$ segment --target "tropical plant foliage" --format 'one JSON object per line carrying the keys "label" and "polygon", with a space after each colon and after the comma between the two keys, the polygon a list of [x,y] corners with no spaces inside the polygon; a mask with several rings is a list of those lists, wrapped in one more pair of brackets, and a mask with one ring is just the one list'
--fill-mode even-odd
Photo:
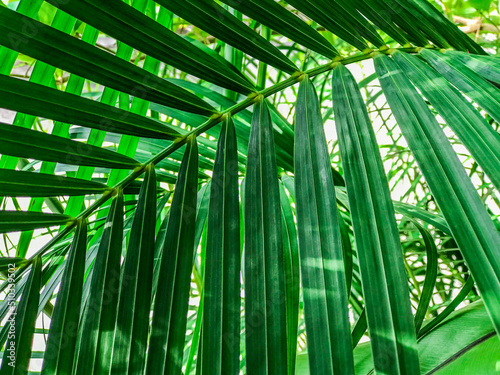
{"label": "tropical plant foliage", "polygon": [[0,107],[15,112],[12,124],[0,123],[0,232],[3,236],[0,339],[3,349],[0,374],[239,374],[495,374],[500,362],[500,247],[498,215],[500,207],[500,62],[426,0],[180,0],[21,0],[0,6]]}

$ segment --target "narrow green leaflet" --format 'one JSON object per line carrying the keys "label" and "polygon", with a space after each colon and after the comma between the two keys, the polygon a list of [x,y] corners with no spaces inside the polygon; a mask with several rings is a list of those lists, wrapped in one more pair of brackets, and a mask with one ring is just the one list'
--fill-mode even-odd
{"label": "narrow green leaflet", "polygon": [[50,119],[110,132],[154,138],[173,139],[179,134],[176,130],[158,121],[75,95],[70,94],[41,85],[0,74],[0,108],[4,108]]}
{"label": "narrow green leaflet", "polygon": [[287,366],[286,307],[284,268],[284,258],[282,238],[282,223],[279,190],[274,141],[271,119],[267,104],[263,97],[259,97],[254,109],[249,146],[247,168],[244,190],[245,249],[244,258],[246,359],[247,373],[256,374],[284,374],[288,373]]}
{"label": "narrow green leaflet", "polygon": [[455,89],[449,84],[445,78],[415,56],[396,51],[393,55],[395,60],[408,77],[441,115],[471,153],[475,160],[483,169],[498,189],[500,189],[500,135],[484,119],[476,109]]}
{"label": "narrow green leaflet", "polygon": [[332,58],[339,54],[335,49],[324,37],[295,15],[273,0],[250,0],[246,1],[236,0],[222,0],[226,4],[257,21],[304,46],[322,54],[327,57]]}
{"label": "narrow green leaflet", "polygon": [[69,374],[72,372],[74,357],[82,299],[83,282],[85,267],[87,236],[87,224],[83,221],[79,221],[77,225],[76,232],[69,253],[63,266],[64,270],[57,295],[55,307],[51,319],[50,329],[47,341],[42,370],[41,375],[62,374]]}
{"label": "narrow green leaflet", "polygon": [[161,5],[170,10],[180,17],[197,26],[219,39],[258,59],[275,67],[291,74],[298,70],[296,66],[272,44],[247,26],[222,7],[212,0],[186,0],[182,1],[170,0],[155,0]]}
{"label": "narrow green leaflet", "polygon": [[431,332],[445,319],[457,309],[457,308],[467,297],[474,286],[474,280],[470,275],[462,287],[460,291],[452,301],[447,305],[445,309],[441,312],[434,318],[422,327],[419,331],[417,336],[419,340]]}
{"label": "narrow green leaflet", "polygon": [[[15,64],[18,54],[14,51],[6,47],[0,46],[0,74],[10,74],[11,71]],[[44,0],[20,0],[17,4],[17,12],[32,18],[35,18]]]}
{"label": "narrow green leaflet", "polygon": [[282,227],[284,250],[284,261],[285,283],[287,323],[287,347],[288,373],[292,375],[295,374],[295,368],[297,349],[297,341],[300,298],[300,278],[299,255],[297,235],[297,231],[291,206],[291,202],[284,188],[284,184],[280,181],[279,185],[282,217]]}
{"label": "narrow green leaflet", "polygon": [[323,26],[350,44],[361,50],[368,48],[368,44],[366,42],[360,35],[357,30],[353,28],[341,15],[341,12],[335,12],[331,4],[326,4],[311,0],[290,0],[289,3],[297,9]]}
{"label": "narrow green leaflet", "polygon": [[[215,112],[213,108],[195,95],[109,53],[54,28],[5,8],[0,8],[0,44],[41,61],[123,92],[148,100],[190,112],[209,115]],[[38,31],[32,34],[33,29]],[[18,25],[23,25],[22,29]]]}
{"label": "narrow green leaflet", "polygon": [[41,272],[42,262],[41,257],[37,256],[33,260],[30,273],[26,277],[26,281],[19,304],[15,306],[14,315],[10,315],[6,324],[15,326],[15,337],[12,337],[10,333],[7,339],[0,372],[1,375],[27,375],[30,360],[32,352],[32,344],[36,321],[38,313],[38,307],[41,284]]}
{"label": "narrow green leaflet", "polygon": [[337,207],[330,162],[319,104],[314,86],[307,76],[300,83],[297,104],[295,127],[295,185],[299,249],[304,303],[304,307],[310,370],[312,374],[354,374],[350,336],[345,334],[350,330],[348,315],[347,291]]}
{"label": "narrow green leaflet", "polygon": [[470,69],[480,76],[490,81],[500,84],[500,62],[497,56],[492,56],[476,55],[458,51],[447,51],[446,54],[450,55],[461,62]]}
{"label": "narrow green leaflet", "polygon": [[25,158],[55,162],[74,165],[83,165],[107,168],[132,169],[140,165],[140,163],[129,157],[118,153],[84,143],[70,140],[66,138],[53,135],[3,123],[0,123],[0,153],[3,155],[8,155]]}
{"label": "narrow green leaflet", "polygon": [[118,296],[119,289],[117,287],[120,281],[120,262],[122,249],[123,229],[123,195],[120,191],[113,200],[100,241],[91,276],[91,282],[86,307],[83,313],[75,358],[74,375],[85,375],[90,372],[96,374],[109,373],[113,343],[113,334],[116,320]]}
{"label": "narrow green leaflet", "polygon": [[182,371],[183,357],[189,301],[189,294],[195,251],[194,247],[198,178],[198,150],[196,138],[191,136],[186,147],[172,202],[165,240],[160,262],[159,280],[155,300],[146,371],[146,375],[180,375]]}
{"label": "narrow green leaflet", "polygon": [[7,211],[0,211],[0,233],[30,230],[60,225],[64,225],[74,220],[72,217],[66,215],[56,214],[50,214],[38,212]]}
{"label": "narrow green leaflet", "polygon": [[120,0],[108,0],[104,2],[97,0],[71,0],[67,1],[49,0],[48,2],[84,22],[95,27],[105,33],[157,59],[193,75],[231,90],[247,94],[253,90],[252,85],[241,75],[221,64],[217,60],[202,52],[188,41]]}
{"label": "narrow green leaflet", "polygon": [[422,235],[426,251],[427,258],[427,262],[424,282],[421,293],[421,296],[414,319],[416,332],[418,334],[420,330],[433,295],[438,271],[438,255],[437,248],[434,242],[434,239],[429,231],[419,224],[416,220],[412,220],[412,222],[417,228],[421,235]]}
{"label": "narrow green leaflet", "polygon": [[397,64],[388,56],[378,54],[375,58],[375,67],[384,92],[405,138],[448,224],[474,278],[496,329],[500,334],[500,261],[500,236],[469,178],[445,135],[424,101],[401,71]]}
{"label": "narrow green leaflet", "polygon": [[[343,34],[345,32],[352,35],[359,35],[378,47],[382,46],[385,44],[382,38],[377,33],[373,26],[364,17],[351,7],[350,8],[340,4],[338,1],[314,0],[306,0],[302,6],[310,12],[314,7],[316,10],[316,16],[322,17],[322,21],[332,25],[338,24],[342,30]],[[289,1],[292,5],[297,6],[298,0]],[[340,31],[338,27],[335,29],[328,29],[336,34],[339,30]],[[322,25],[329,28],[326,24]],[[342,37],[340,33],[337,34]]]}
{"label": "narrow green leaflet", "polygon": [[414,15],[415,12],[408,11],[407,7],[409,4],[405,1],[402,5],[396,0],[370,0],[366,2],[370,7],[374,9],[376,13],[380,15],[391,23],[392,21],[407,33],[409,41],[418,46],[424,46],[428,44],[428,38],[423,31],[424,29],[426,32],[425,23],[420,22],[416,22]]}
{"label": "narrow green leaflet", "polygon": [[70,196],[92,194],[102,194],[111,189],[107,186],[100,183],[73,178],[56,175],[14,170],[0,169],[0,195],[5,196],[39,197],[58,196],[62,196],[66,195]]}
{"label": "narrow green leaflet", "polygon": [[453,58],[453,56],[445,53],[428,49],[422,49],[420,55],[452,84],[478,104],[497,121],[500,121],[500,90],[490,83],[479,76],[457,59]]}
{"label": "narrow green leaflet", "polygon": [[237,145],[235,128],[232,120],[228,115],[224,120],[219,140],[211,186],[207,233],[207,240],[205,260],[204,287],[203,329],[201,337],[202,355],[201,374],[238,374],[239,370],[240,316],[240,223]]}
{"label": "narrow green leaflet", "polygon": [[335,69],[333,75],[333,105],[342,163],[344,171],[358,256],[369,331],[372,343],[376,371],[398,374],[418,374],[418,357],[416,347],[416,339],[409,299],[409,293],[398,231],[388,185],[374,132],[362,97],[354,78],[347,68],[340,64]]}
{"label": "narrow green leaflet", "polygon": [[[391,17],[386,17],[387,8],[383,6],[380,6],[380,1],[361,1],[354,3],[358,11],[364,15],[383,31],[389,35],[402,45],[408,44],[408,40],[411,40],[411,36],[406,35],[404,31],[400,29]],[[422,43],[417,43],[417,45],[426,45],[427,41],[424,39]]]}
{"label": "narrow green leaflet", "polygon": [[28,261],[27,259],[20,257],[1,257],[0,260],[0,271],[4,272],[10,269],[16,268],[16,269],[26,264]]}
{"label": "narrow green leaflet", "polygon": [[[415,12],[414,17],[421,24],[433,25],[440,35],[445,38],[448,44],[459,50],[480,54],[485,54],[484,50],[471,38],[463,32],[453,23],[435,8],[432,4],[425,0],[406,0],[410,5],[413,5],[417,12]],[[405,0],[398,0],[401,2]]]}
{"label": "narrow green leaflet", "polygon": [[149,323],[152,290],[153,260],[155,241],[156,204],[156,182],[154,166],[150,164],[147,168],[130,232],[129,242],[122,269],[113,347],[111,375],[139,374],[144,371]]}
{"label": "narrow green leaflet", "polygon": [[347,0],[334,0],[328,1],[320,0],[316,0],[316,2],[325,4],[323,9],[328,13],[328,9],[326,6],[331,4],[331,10],[337,11],[334,18],[346,18],[347,22],[350,23],[352,29],[356,29],[363,37],[377,47],[385,46],[385,42],[368,19],[359,12],[359,7],[358,2],[354,2]]}

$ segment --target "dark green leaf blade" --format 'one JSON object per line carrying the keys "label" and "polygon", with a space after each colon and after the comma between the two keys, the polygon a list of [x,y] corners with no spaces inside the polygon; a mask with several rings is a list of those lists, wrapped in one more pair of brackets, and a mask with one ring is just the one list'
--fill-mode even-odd
{"label": "dark green leaf blade", "polygon": [[414,320],[417,334],[419,333],[421,327],[433,295],[438,269],[438,255],[437,248],[434,242],[434,240],[430,232],[415,220],[411,220],[417,228],[423,238],[424,244],[426,249],[427,261],[425,277],[424,283],[422,288],[421,295]]}
{"label": "dark green leaf blade", "polygon": [[20,257],[1,257],[0,260],[0,271],[6,271],[10,269],[17,268],[18,268],[26,264],[28,261],[27,259]]}
{"label": "dark green leaf blade", "polygon": [[159,281],[156,294],[146,371],[147,375],[165,374],[180,375],[182,370],[182,363],[185,339],[191,277],[194,259],[194,244],[196,217],[198,174],[198,150],[196,138],[191,136],[187,144],[178,178],[170,211],[170,215],[163,249],[160,262]]}
{"label": "dark green leaf blade", "polygon": [[66,138],[40,132],[16,126],[0,123],[0,154],[33,159],[62,163],[66,164],[91,166],[107,168],[132,169],[140,165],[140,163],[127,156],[85,143],[73,141]]}
{"label": "dark green leaf blade", "polygon": [[[311,0],[290,0],[289,3],[297,9],[329,30],[360,50],[368,49],[368,45],[355,28],[348,24],[343,17],[336,17],[330,16],[334,13],[332,5],[322,4],[320,2]],[[341,12],[335,12],[337,16]]]}
{"label": "dark green leaf blade", "polygon": [[255,104],[249,146],[247,168],[244,192],[245,251],[244,258],[245,304],[246,352],[247,372],[255,374],[270,374],[287,373],[286,308],[285,302],[284,257],[283,251],[279,189],[272,124],[267,104],[263,97],[259,97]]}
{"label": "dark green leaf blade", "polygon": [[[468,51],[480,54],[485,54],[484,50],[471,38],[463,32],[454,24],[434,7],[432,4],[425,0],[410,0],[406,2],[413,6],[416,11],[414,14],[414,18],[420,23],[428,25],[433,25],[429,28],[434,28],[437,32],[435,33],[445,38],[448,44],[459,50]],[[402,2],[405,0],[397,0]]]}
{"label": "dark green leaf blade", "polygon": [[428,49],[422,49],[419,54],[435,69],[441,74],[451,83],[480,106],[494,118],[497,122],[500,121],[500,91],[494,86],[475,73],[466,66],[449,54]]}
{"label": "dark green leaf blade", "polygon": [[339,373],[350,374],[354,373],[350,336],[345,334],[350,330],[348,316],[347,292],[337,207],[330,163],[319,104],[314,87],[309,78],[305,76],[300,85],[297,102],[295,140],[295,184],[299,248],[307,338],[310,371],[314,374],[335,374]]}
{"label": "dark green leaf blade", "polygon": [[167,139],[174,139],[179,133],[173,128],[165,125],[158,121],[75,95],[41,85],[0,74],[0,107],[32,115],[100,130],[143,137]]}
{"label": "dark green leaf blade", "polygon": [[[38,311],[41,283],[41,275],[42,259],[38,255],[33,261],[31,266],[31,270],[27,278],[19,305],[16,306],[15,315],[11,315],[6,324],[15,324],[15,336],[14,341],[9,337],[5,347],[4,355],[2,359],[2,365],[0,371],[0,375],[27,375],[32,351],[32,345]],[[9,349],[14,347],[14,360],[9,357],[11,353]]]}
{"label": "dark green leaf blade", "polygon": [[7,211],[0,211],[0,233],[29,230],[67,224],[73,220],[75,220],[70,216],[58,214],[50,214],[38,212]]}
{"label": "dark green leaf blade", "polygon": [[471,153],[474,158],[490,178],[496,187],[500,189],[500,135],[490,126],[473,106],[437,72],[416,57],[409,54],[396,51],[393,55],[395,60],[408,77],[441,115]]}
{"label": "dark green leaf blade", "polygon": [[61,196],[66,195],[70,196],[92,194],[102,194],[110,190],[108,186],[96,182],[56,175],[14,170],[0,169],[0,195],[4,196],[27,197],[38,197]]}
{"label": "dark green leaf blade", "polygon": [[90,368],[95,373],[109,373],[113,343],[113,334],[116,320],[118,295],[119,290],[117,287],[120,281],[120,261],[122,249],[123,227],[123,194],[118,192],[112,203],[100,241],[98,252],[95,258],[92,272],[90,289],[86,307],[83,314],[80,326],[81,331],[78,340],[74,371],[74,375],[87,375]]}
{"label": "dark green leaf blade", "polygon": [[155,0],[161,5],[170,10],[179,16],[223,41],[256,58],[279,69],[292,74],[298,70],[294,64],[274,46],[264,38],[255,32],[219,5],[214,0],[186,0],[182,1],[172,0]]}
{"label": "dark green leaf blade", "polygon": [[202,352],[202,360],[201,374],[210,374],[214,373],[235,374],[239,372],[240,315],[240,219],[238,191],[238,167],[236,133],[232,119],[228,116],[224,121],[219,139],[211,186],[207,233],[207,240],[205,260],[203,326],[201,338]]}
{"label": "dark green leaf blade", "polygon": [[446,53],[452,56],[461,62],[470,69],[480,76],[490,81],[500,84],[500,62],[497,56],[491,56],[477,55],[459,51],[447,51]]}
{"label": "dark green leaf blade", "polygon": [[235,9],[285,36],[286,36],[302,45],[320,53],[329,58],[333,58],[339,54],[328,41],[312,28],[295,15],[273,0],[251,0],[247,1],[235,0],[223,0],[223,2]]}
{"label": "dark green leaf blade", "polygon": [[487,307],[496,330],[500,333],[500,265],[500,236],[469,178],[441,128],[427,106],[393,60],[387,56],[379,54],[375,57],[375,66],[384,92],[401,129],[438,204],[473,275]]}
{"label": "dark green leaf blade", "polygon": [[129,242],[122,270],[115,331],[111,370],[111,375],[138,374],[144,371],[148,335],[152,288],[153,260],[155,241],[156,201],[156,182],[154,165],[148,165],[139,197],[135,214],[131,229]]}
{"label": "dark green leaf blade", "polygon": [[285,284],[286,299],[287,327],[288,370],[289,374],[295,374],[295,368],[297,349],[297,342],[300,300],[300,276],[299,255],[297,235],[297,231],[290,201],[284,188],[284,184],[280,181],[280,198],[281,204],[284,252]]}
{"label": "dark green leaf blade", "polygon": [[41,375],[61,374],[69,374],[72,372],[74,357],[82,299],[83,282],[85,267],[87,236],[87,224],[83,221],[79,221],[77,225],[76,232],[67,258],[64,264],[64,273],[63,273],[50,326]]}
{"label": "dark green leaf blade", "polygon": [[71,0],[67,1],[49,0],[48,2],[62,10],[93,26],[111,36],[157,59],[193,75],[237,92],[248,94],[253,90],[252,84],[242,76],[236,73],[205,53],[200,53],[199,49],[181,37],[120,0],[108,0],[104,2],[97,0]]}
{"label": "dark green leaf blade", "polygon": [[356,81],[347,68],[340,64],[333,71],[333,104],[342,163],[344,170],[359,263],[369,331],[371,339],[376,371],[389,373],[418,374],[418,358],[414,325],[409,300],[409,293],[398,231],[388,185],[374,132],[363,100]]}
{"label": "dark green leaf blade", "polygon": [[[209,115],[215,112],[213,108],[195,95],[107,52],[37,21],[5,8],[0,8],[0,44],[41,61],[123,92],[151,101],[190,112]],[[38,30],[34,34],[32,30]],[[22,29],[18,25],[23,25]]]}

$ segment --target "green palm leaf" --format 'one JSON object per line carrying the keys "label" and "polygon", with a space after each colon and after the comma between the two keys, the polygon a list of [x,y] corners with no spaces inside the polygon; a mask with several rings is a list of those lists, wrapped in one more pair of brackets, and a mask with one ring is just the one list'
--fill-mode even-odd
{"label": "green palm leaf", "polygon": [[193,265],[197,191],[198,151],[195,138],[191,138],[185,150],[183,161],[176,186],[160,262],[159,281],[155,301],[146,372],[148,374],[181,374],[182,366],[182,355],[184,346],[191,275]]}
{"label": "green palm leaf", "polygon": [[15,320],[7,324],[15,326],[13,338],[10,333],[2,359],[2,365],[0,369],[0,374],[5,375],[11,374],[16,375],[18,374],[23,375],[28,374],[28,368],[30,360],[32,348],[33,335],[35,331],[35,325],[38,312],[38,302],[40,294],[41,282],[41,273],[42,261],[41,257],[35,257],[31,265],[30,272],[25,283],[22,296],[18,306],[16,305],[15,314],[9,318]]}
{"label": "green palm leaf", "polygon": [[27,196],[40,197],[70,195],[101,194],[109,191],[109,188],[104,184],[67,177],[38,173],[0,169],[0,190],[2,195],[9,196]]}
{"label": "green palm leaf", "polygon": [[305,318],[308,346],[310,371],[314,374],[354,373],[350,337],[342,333],[349,330],[347,303],[347,294],[341,240],[333,181],[323,130],[323,125],[317,97],[312,83],[306,76],[301,83],[298,96],[296,119],[295,170],[296,175],[295,184],[299,249],[300,254]]}
{"label": "green palm leaf", "polygon": [[[207,104],[194,95],[133,65],[115,57],[97,48],[46,25],[4,8],[0,8],[0,43],[39,60],[123,92],[191,112],[209,115],[215,111]],[[19,32],[13,25],[24,24],[25,30],[36,29],[37,34]]]}
{"label": "green palm leaf", "polygon": [[83,165],[108,168],[133,169],[141,164],[131,158],[102,148],[79,142],[72,141],[65,138],[10,125],[0,123],[0,152],[4,155],[36,159],[75,165]]}
{"label": "green palm leaf", "polygon": [[120,290],[119,294],[112,357],[111,374],[135,374],[143,371],[145,362],[149,323],[149,315],[151,303],[153,267],[153,255],[155,239],[155,212],[156,182],[154,168],[150,165],[147,169],[141,190],[131,230],[131,234],[120,278]]}
{"label": "green palm leaf", "polygon": [[83,316],[76,349],[74,370],[75,374],[86,374],[90,368],[96,373],[104,373],[109,371],[113,346],[113,336],[117,311],[117,305],[119,288],[115,287],[120,283],[120,260],[122,248],[123,226],[123,196],[120,191],[113,200],[102,235],[92,271],[90,288]]}
{"label": "green palm leaf", "polygon": [[496,329],[500,332],[500,320],[496,313],[500,307],[500,276],[499,249],[500,237],[463,168],[438,124],[423,101],[391,58],[383,55],[378,55],[375,59],[376,67],[383,89],[398,121],[426,179],[443,213],[482,294]]}
{"label": "green palm leaf", "polygon": [[250,138],[247,170],[246,174],[244,203],[245,231],[245,247],[244,262],[245,300],[246,355],[247,371],[252,373],[263,374],[287,373],[286,313],[284,275],[283,270],[284,264],[279,189],[274,149],[271,118],[265,101],[260,98],[255,105]]}
{"label": "green palm leaf", "polygon": [[[130,45],[160,60],[175,66],[189,73],[237,92],[248,93],[252,91],[252,85],[240,75],[222,65],[215,59],[201,52],[186,40],[143,15],[119,0],[111,0],[104,3],[94,0],[60,2],[56,0],[51,0],[50,3],[62,10],[76,17],[118,39],[125,41]],[[134,33],[129,33],[127,25],[134,28]],[[141,24],[141,28],[132,27],[137,23]]]}
{"label": "green palm leaf", "polygon": [[4,233],[8,232],[17,231],[29,230],[67,224],[73,220],[71,216],[56,214],[52,214],[33,212],[11,211],[0,211],[0,233]]}
{"label": "green palm leaf", "polygon": [[408,297],[408,291],[399,238],[396,228],[395,216],[386,179],[371,124],[356,82],[346,67],[339,65],[334,71],[333,81],[334,110],[342,160],[345,173],[355,240],[356,240],[369,332],[372,339],[372,348],[375,360],[375,371],[382,372],[408,374],[417,373],[418,363],[415,334]]}
{"label": "green palm leaf", "polygon": [[87,226],[85,222],[79,222],[77,226],[76,233],[68,256],[66,260],[56,303],[52,319],[43,363],[42,374],[46,375],[63,373],[66,374],[71,373],[72,369],[80,316],[80,309],[82,298],[83,281],[85,265],[87,237]]}
{"label": "green palm leaf", "polygon": [[215,162],[210,195],[210,206],[208,215],[207,242],[205,258],[203,327],[201,339],[201,374],[220,373],[235,374],[239,373],[240,309],[240,216],[239,209],[237,156],[236,135],[233,120],[229,117],[224,120],[218,145],[218,151]]}
{"label": "green palm leaf", "polygon": [[175,130],[155,120],[124,111],[107,105],[32,83],[27,82],[14,78],[0,75],[0,107],[52,119],[58,121],[67,122],[88,127],[95,129],[125,134],[155,138],[172,139],[178,134]]}

